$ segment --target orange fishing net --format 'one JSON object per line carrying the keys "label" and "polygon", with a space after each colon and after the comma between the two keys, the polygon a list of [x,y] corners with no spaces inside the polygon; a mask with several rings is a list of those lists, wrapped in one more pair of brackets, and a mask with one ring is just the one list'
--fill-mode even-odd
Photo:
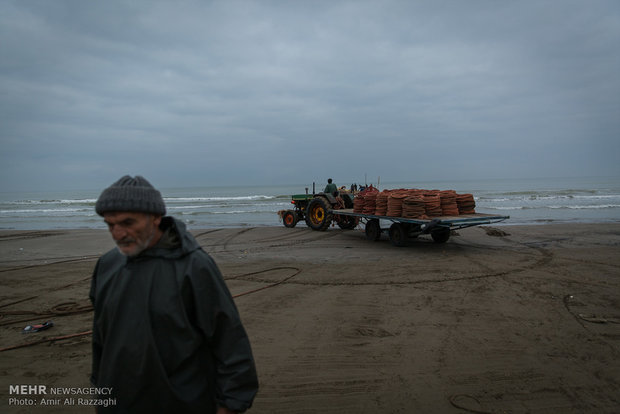
{"label": "orange fishing net", "polygon": [[402,217],[406,218],[417,219],[428,219],[425,208],[424,196],[419,193],[410,193],[407,198],[403,199],[402,210]]}
{"label": "orange fishing net", "polygon": [[457,204],[457,196],[455,191],[451,190],[444,191],[440,191],[440,195],[442,214],[444,216],[459,216],[459,210]]}
{"label": "orange fishing net", "polygon": [[354,197],[354,207],[353,211],[356,213],[362,213],[364,209],[365,200],[364,199],[364,195],[360,193]]}
{"label": "orange fishing net", "polygon": [[381,216],[385,216],[387,212],[388,204],[388,199],[391,192],[390,190],[385,190],[380,193],[377,196],[376,200],[376,204],[375,215]]}
{"label": "orange fishing net", "polygon": [[428,217],[437,217],[442,215],[441,204],[441,199],[438,191],[429,191],[424,193],[425,212]]}
{"label": "orange fishing net", "polygon": [[472,194],[457,194],[457,202],[459,214],[475,214],[475,202],[474,198]]}
{"label": "orange fishing net", "polygon": [[365,211],[370,211],[370,206],[367,210],[365,205],[367,196],[370,196],[371,198],[376,197],[376,193],[377,195],[379,190],[371,186],[367,188],[359,193],[354,197],[354,213],[373,214],[374,212],[374,204],[377,199],[370,200],[370,203],[372,203],[372,213],[368,213]]}
{"label": "orange fishing net", "polygon": [[376,204],[377,197],[379,193],[377,192],[370,192],[365,195],[364,200],[364,205],[362,213],[364,214],[373,215],[375,214]]}
{"label": "orange fishing net", "polygon": [[402,214],[402,204],[405,198],[409,197],[408,196],[407,190],[399,189],[401,190],[396,190],[392,191],[388,198],[387,209],[386,215],[390,217],[400,217]]}
{"label": "orange fishing net", "polygon": [[420,219],[426,219],[444,216],[457,216],[461,214],[475,214],[475,202],[472,194],[458,194],[453,190],[402,189],[384,190],[380,193],[375,187],[370,187],[354,197],[354,212],[371,215]]}

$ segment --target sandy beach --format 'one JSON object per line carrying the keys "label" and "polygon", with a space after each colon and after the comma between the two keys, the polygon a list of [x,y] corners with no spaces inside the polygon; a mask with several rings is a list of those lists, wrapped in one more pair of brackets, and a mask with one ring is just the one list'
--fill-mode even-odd
{"label": "sandy beach", "polygon": [[[304,226],[195,230],[196,239],[215,259],[226,278],[252,342],[261,388],[250,413],[611,413],[620,413],[620,224],[479,227],[460,230],[442,245],[424,236],[399,249],[386,240],[369,242],[361,230],[314,232]],[[8,413],[44,413],[90,412],[68,395],[10,395],[11,386],[26,384],[74,388],[89,387],[91,316],[88,297],[90,275],[98,256],[114,246],[107,231],[76,230],[68,231],[0,231],[0,411]],[[54,327],[38,333],[22,334],[24,326],[53,319]]]}

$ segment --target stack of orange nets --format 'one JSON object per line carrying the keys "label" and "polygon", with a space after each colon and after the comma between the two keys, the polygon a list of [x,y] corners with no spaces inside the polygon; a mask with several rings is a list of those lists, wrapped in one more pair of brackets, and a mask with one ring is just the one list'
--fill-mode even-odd
{"label": "stack of orange nets", "polygon": [[[354,201],[354,212],[367,214],[369,213],[364,213],[365,206],[366,202],[366,197],[372,194],[378,194],[378,190],[373,187],[368,187],[355,196]],[[373,211],[374,213],[374,206]]]}
{"label": "stack of orange nets", "polygon": [[361,193],[354,197],[354,207],[353,211],[356,213],[362,213],[364,209],[365,199],[364,195]]}
{"label": "stack of orange nets", "polygon": [[387,212],[388,204],[388,199],[390,194],[390,190],[385,190],[380,193],[377,196],[376,200],[376,204],[375,215],[381,216],[385,216]]}
{"label": "stack of orange nets", "polygon": [[409,194],[403,201],[402,206],[402,217],[406,218],[417,219],[429,219],[426,215],[424,196],[419,193]]}
{"label": "stack of orange nets", "polygon": [[459,214],[475,214],[475,202],[474,198],[472,194],[457,194],[457,202]]}
{"label": "stack of orange nets", "polygon": [[407,190],[396,190],[391,192],[388,198],[387,209],[386,216],[393,217],[400,217],[402,214],[402,208],[403,200],[409,196]]}
{"label": "stack of orange nets", "polygon": [[438,191],[428,191],[423,194],[424,196],[425,209],[427,217],[437,217],[442,215],[441,203],[441,199]]}
{"label": "stack of orange nets", "polygon": [[379,193],[377,192],[370,192],[364,196],[364,205],[362,213],[364,214],[373,215],[375,214],[376,204],[377,197]]}
{"label": "stack of orange nets", "polygon": [[455,191],[451,190],[447,190],[445,191],[440,191],[441,207],[442,211],[442,215],[447,216],[459,216],[459,211],[457,203],[457,196]]}
{"label": "stack of orange nets", "polygon": [[440,191],[436,190],[406,189],[384,190],[380,193],[375,187],[370,187],[354,197],[354,212],[371,215],[420,219],[426,219],[444,216],[457,216],[461,214],[475,214],[475,202],[472,194],[458,194],[453,190]]}

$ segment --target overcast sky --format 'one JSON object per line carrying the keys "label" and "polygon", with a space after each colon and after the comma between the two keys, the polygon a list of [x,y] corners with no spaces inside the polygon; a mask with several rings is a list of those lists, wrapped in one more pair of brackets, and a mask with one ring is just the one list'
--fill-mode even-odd
{"label": "overcast sky", "polygon": [[364,174],[386,181],[601,175],[620,175],[620,0],[490,1],[166,1],[0,0],[0,191],[77,188],[102,188],[125,174],[142,174],[157,185],[169,187],[223,184],[288,184],[321,182],[331,175],[339,185],[363,180]]}

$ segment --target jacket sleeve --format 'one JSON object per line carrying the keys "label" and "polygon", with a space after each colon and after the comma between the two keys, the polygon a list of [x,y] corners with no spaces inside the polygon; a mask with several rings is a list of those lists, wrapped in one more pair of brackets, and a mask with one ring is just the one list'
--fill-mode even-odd
{"label": "jacket sleeve", "polygon": [[92,276],[89,297],[94,309],[92,339],[92,368],[90,380],[91,384],[97,385],[100,359],[102,352],[101,338],[99,336],[99,332],[96,326],[96,322],[98,314],[97,310],[96,301],[97,274],[99,266],[100,260],[99,260],[96,265]]}
{"label": "jacket sleeve", "polygon": [[216,373],[215,383],[216,387],[215,394],[217,404],[234,411],[242,412],[251,407],[254,398],[258,390],[258,380],[254,361],[249,340],[232,297],[215,262],[208,254],[202,252],[198,274],[193,275],[195,316],[199,326],[210,346]]}

